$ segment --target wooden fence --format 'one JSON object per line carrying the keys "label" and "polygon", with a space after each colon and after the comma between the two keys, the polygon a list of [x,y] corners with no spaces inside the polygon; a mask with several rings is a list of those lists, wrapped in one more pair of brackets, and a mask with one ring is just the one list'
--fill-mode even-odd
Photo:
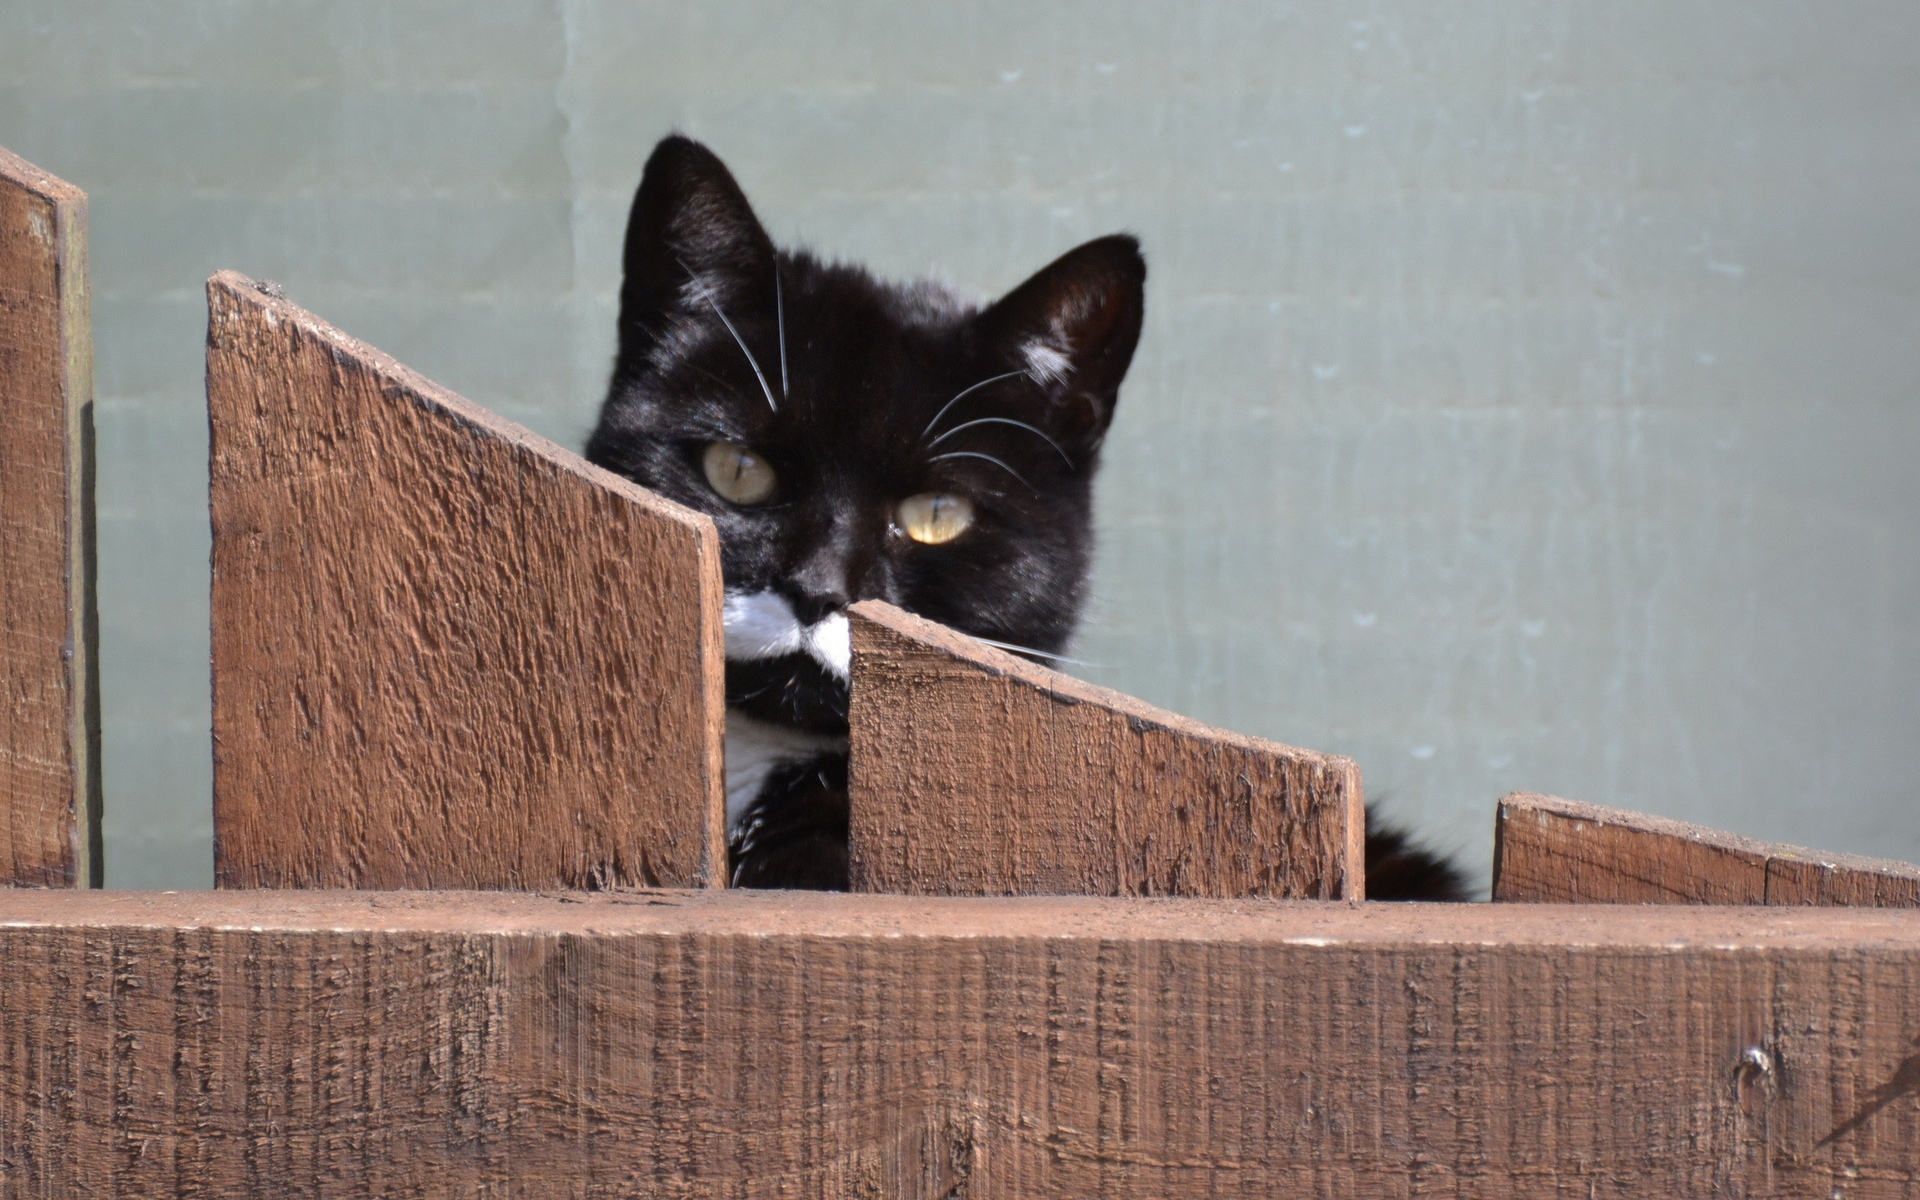
{"label": "wooden fence", "polygon": [[82,192],[0,149],[0,881],[56,885],[98,882],[98,713],[93,590],[91,349],[86,257],[86,198]]}
{"label": "wooden fence", "polygon": [[662,500],[451,394],[230,271],[209,280],[208,385],[212,527],[212,660],[216,877],[222,886],[476,887],[715,886],[724,879],[722,743],[724,698],[718,537],[709,519]]}
{"label": "wooden fence", "polygon": [[83,197],[16,159],[0,157],[0,680],[0,873],[20,887],[0,892],[0,1195],[1131,1196],[1920,1196],[1920,869],[1823,855],[1541,796],[1509,796],[1497,810],[1495,900],[1490,906],[1363,904],[1360,774],[1350,761],[1217,731],[1026,663],[883,605],[854,610],[852,896],[726,890],[721,808],[723,703],[718,550],[713,526],[438,388],[246,278],[225,272],[208,283],[217,891],[174,895],[58,890],[97,879],[97,725],[92,712]]}

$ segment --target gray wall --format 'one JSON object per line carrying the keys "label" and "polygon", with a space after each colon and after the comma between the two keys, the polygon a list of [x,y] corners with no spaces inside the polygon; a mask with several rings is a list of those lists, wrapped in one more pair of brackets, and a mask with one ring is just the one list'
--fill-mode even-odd
{"label": "gray wall", "polygon": [[1150,319],[1103,476],[1099,594],[1082,648],[1094,679],[1239,730],[1355,755],[1390,809],[1485,866],[1493,798],[1524,786],[1827,847],[1919,858],[1920,686],[1920,8],[1909,3],[1649,2],[1042,4],[455,2],[430,3],[11,0],[0,9],[0,141],[91,193],[100,434],[108,875],[116,886],[193,886],[209,879],[202,278],[225,265],[282,281],[297,300],[472,398],[571,444],[589,427],[609,361],[620,222],[645,152],[672,127],[706,138],[730,161],[776,234],[895,273],[937,272],[982,293],[1002,289],[1077,240],[1121,227],[1141,234],[1151,259]]}

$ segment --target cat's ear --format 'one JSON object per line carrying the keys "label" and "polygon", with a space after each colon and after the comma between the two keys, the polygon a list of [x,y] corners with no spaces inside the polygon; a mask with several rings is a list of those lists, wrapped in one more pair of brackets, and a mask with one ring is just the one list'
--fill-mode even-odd
{"label": "cat's ear", "polygon": [[726,307],[731,299],[743,306],[762,289],[772,289],[775,261],[773,245],[737,183],[720,159],[701,143],[677,134],[661,140],[648,160],[630,212],[623,258],[624,275],[619,326],[621,360],[644,355],[664,333],[673,312],[697,308],[709,297]]}
{"label": "cat's ear", "polygon": [[1119,389],[1137,344],[1143,321],[1146,266],[1135,237],[1113,235],[1090,241],[1066,253],[984,311],[978,319],[984,345],[1005,358],[1012,369],[1024,371],[1047,393],[1049,425],[1088,451],[1096,450],[1111,420]]}

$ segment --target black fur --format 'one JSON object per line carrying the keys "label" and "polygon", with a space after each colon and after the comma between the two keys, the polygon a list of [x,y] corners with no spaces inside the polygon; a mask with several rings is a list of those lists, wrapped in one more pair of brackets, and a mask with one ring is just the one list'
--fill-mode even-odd
{"label": "black fur", "polygon": [[846,756],[828,756],[781,770],[769,779],[757,807],[749,812],[733,848],[733,885],[743,887],[774,887],[845,890],[848,878],[849,817]]}
{"label": "black fur", "polygon": [[1404,830],[1382,824],[1370,807],[1366,813],[1365,882],[1367,898],[1378,900],[1466,901],[1472,893],[1465,874],[1457,865],[1427,849],[1414,844]]}
{"label": "black fur", "polygon": [[[886,285],[860,268],[775,249],[725,165],[701,144],[677,135],[661,142],[648,162],[630,214],[614,377],[587,457],[715,519],[729,592],[779,592],[807,624],[861,599],[879,598],[980,637],[1051,654],[1068,643],[1084,601],[1091,556],[1092,485],[1101,446],[1141,329],[1146,269],[1135,238],[1111,235],[1073,249],[1000,300],[981,308],[934,284]],[[845,887],[847,818],[844,755],[829,755],[774,771],[734,835],[734,882],[754,886]],[[728,705],[740,713],[818,734],[846,734],[847,684],[804,654],[727,664]],[[747,447],[771,464],[780,483],[766,503],[736,508],[707,484],[700,455],[713,440]],[[974,526],[951,543],[915,544],[892,519],[899,500],[926,491],[966,496],[975,506]]]}

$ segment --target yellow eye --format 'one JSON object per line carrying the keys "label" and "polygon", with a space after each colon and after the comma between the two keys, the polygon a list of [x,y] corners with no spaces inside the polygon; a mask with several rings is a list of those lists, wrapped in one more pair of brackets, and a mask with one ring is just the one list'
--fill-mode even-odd
{"label": "yellow eye", "polygon": [[703,467],[707,481],[717,494],[732,503],[739,505],[753,505],[766,500],[774,491],[776,480],[775,473],[767,462],[750,451],[736,445],[716,441],[707,444],[703,457]]}
{"label": "yellow eye", "polygon": [[906,498],[898,505],[897,518],[900,525],[913,540],[923,544],[936,545],[951,541],[966,531],[973,521],[973,504],[967,499],[956,495],[925,493]]}

